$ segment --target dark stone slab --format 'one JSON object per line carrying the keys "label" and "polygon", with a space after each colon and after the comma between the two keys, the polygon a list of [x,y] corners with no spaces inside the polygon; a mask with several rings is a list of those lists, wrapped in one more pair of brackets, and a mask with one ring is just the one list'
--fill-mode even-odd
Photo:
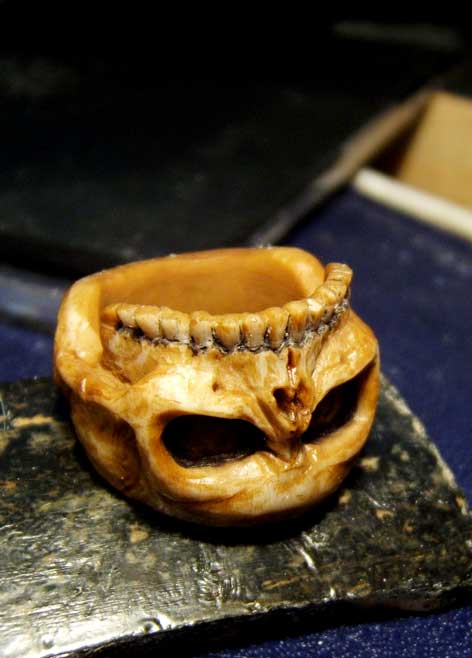
{"label": "dark stone slab", "polygon": [[228,531],[200,529],[168,520],[124,499],[110,489],[95,475],[75,443],[63,405],[49,379],[4,385],[1,390],[0,482],[0,654],[7,656],[38,657],[92,651],[128,655],[130,648],[151,647],[187,629],[203,633],[254,619],[300,615],[351,605],[391,607],[406,610],[430,610],[456,601],[472,588],[472,521],[466,501],[419,420],[410,411],[394,387],[384,380],[376,422],[368,445],[342,489],[322,507],[298,522],[262,531]]}

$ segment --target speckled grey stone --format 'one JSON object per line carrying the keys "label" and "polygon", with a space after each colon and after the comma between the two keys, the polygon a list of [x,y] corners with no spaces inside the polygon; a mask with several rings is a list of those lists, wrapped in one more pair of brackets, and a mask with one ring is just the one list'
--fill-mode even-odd
{"label": "speckled grey stone", "polygon": [[12,383],[1,388],[0,431],[0,656],[29,658],[82,652],[106,655],[129,655],[130,646],[150,649],[189,628],[195,633],[218,632],[228,626],[237,627],[249,620],[317,614],[349,605],[385,606],[407,610],[429,610],[453,602],[472,589],[472,521],[466,502],[451,473],[426,435],[423,427],[391,385],[384,381],[376,422],[367,446],[344,486],[324,505],[299,521],[268,529],[236,531],[202,529],[168,520],[121,497],[96,476],[77,446],[62,402],[49,380]]}

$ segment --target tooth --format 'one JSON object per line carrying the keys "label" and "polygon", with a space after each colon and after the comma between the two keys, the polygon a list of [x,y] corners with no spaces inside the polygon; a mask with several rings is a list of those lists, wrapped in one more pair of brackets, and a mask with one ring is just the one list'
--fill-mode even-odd
{"label": "tooth", "polygon": [[269,308],[264,311],[263,314],[267,328],[266,332],[266,336],[270,346],[273,349],[278,349],[284,341],[289,317],[288,313],[285,309],[275,308]]}
{"label": "tooth", "polygon": [[184,343],[189,341],[189,318],[187,314],[169,309],[161,309],[160,314],[160,323],[163,335],[167,339],[171,341],[176,341]]}
{"label": "tooth", "polygon": [[199,349],[209,347],[212,343],[212,333],[213,319],[209,314],[203,311],[196,311],[190,315],[190,334],[195,345]]}
{"label": "tooth", "polygon": [[175,312],[176,328],[176,340],[183,343],[188,343],[190,339],[190,333],[189,329],[190,321],[188,314],[187,313]]}
{"label": "tooth", "polygon": [[326,277],[326,281],[335,281],[343,284],[347,288],[351,282],[353,273],[350,267],[344,264],[338,263],[330,263],[325,267]]}
{"label": "tooth", "polygon": [[288,332],[291,338],[296,342],[301,342],[304,338],[307,325],[308,315],[308,303],[304,300],[299,300],[285,304],[284,308],[289,314]]}
{"label": "tooth", "polygon": [[135,313],[138,306],[134,305],[123,304],[118,306],[117,310],[117,314],[120,320],[124,326],[131,328],[137,328],[137,325],[135,317]]}
{"label": "tooth", "polygon": [[120,321],[117,311],[119,304],[111,304],[103,309],[101,313],[101,321],[112,326],[117,325]]}
{"label": "tooth", "polygon": [[215,335],[217,339],[223,346],[226,350],[233,350],[240,344],[241,340],[240,320],[238,316],[225,315],[220,318],[215,327]]}
{"label": "tooth", "polygon": [[140,329],[149,337],[153,339],[157,339],[162,338],[162,330],[160,324],[160,318],[159,309],[142,307],[143,308],[138,308],[135,314],[135,320]]}
{"label": "tooth", "polygon": [[339,303],[344,297],[346,293],[346,285],[342,282],[328,280],[325,285],[332,293],[336,295],[336,303]]}
{"label": "tooth", "polygon": [[330,287],[328,283],[324,283],[315,292],[314,297],[325,307],[325,311],[327,310],[326,307],[330,307],[334,305],[338,300],[339,295],[337,291]]}
{"label": "tooth", "polygon": [[244,341],[249,350],[256,350],[262,346],[264,342],[264,337],[266,326],[261,316],[257,314],[248,314],[243,317],[242,324],[242,332]]}
{"label": "tooth", "polygon": [[324,306],[325,310],[325,315],[331,314],[333,307],[344,299],[347,293],[350,281],[352,277],[352,272],[348,266],[332,263],[327,266],[325,270],[325,280],[323,284],[313,292],[312,298]]}
{"label": "tooth", "polygon": [[316,329],[319,325],[322,319],[323,314],[324,310],[323,305],[318,301],[312,297],[306,299],[308,308],[309,324],[312,329]]}

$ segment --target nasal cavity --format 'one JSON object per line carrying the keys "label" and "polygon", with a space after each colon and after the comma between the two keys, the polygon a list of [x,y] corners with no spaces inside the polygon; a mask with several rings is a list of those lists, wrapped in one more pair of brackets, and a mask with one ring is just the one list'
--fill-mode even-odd
{"label": "nasal cavity", "polygon": [[290,416],[297,413],[301,410],[308,407],[309,403],[310,395],[309,389],[304,384],[300,383],[296,389],[283,387],[274,389],[273,394],[276,403],[279,409],[285,414]]}
{"label": "nasal cavity", "polygon": [[256,427],[249,422],[237,419],[228,419],[199,415],[186,415],[171,420],[167,425],[163,434],[163,442],[166,449],[178,464],[186,468],[210,466],[217,466],[232,461],[240,460],[266,448],[265,435]]}

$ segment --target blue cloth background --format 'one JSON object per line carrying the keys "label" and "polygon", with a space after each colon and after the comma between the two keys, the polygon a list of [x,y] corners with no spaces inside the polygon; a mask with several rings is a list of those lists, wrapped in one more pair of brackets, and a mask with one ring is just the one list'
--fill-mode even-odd
{"label": "blue cloth background", "polygon": [[[353,306],[374,329],[380,341],[383,371],[401,391],[414,411],[424,422],[430,435],[453,470],[468,499],[472,502],[472,406],[471,402],[472,328],[472,247],[466,242],[430,228],[368,200],[350,190],[346,190],[317,212],[293,233],[288,242],[312,252],[323,261],[345,261],[354,268]],[[397,616],[382,622],[350,623],[347,616],[341,618],[338,625],[298,636],[267,640],[254,645],[246,644],[206,655],[220,658],[337,657],[362,658],[366,656],[408,658],[427,656],[458,658],[472,657],[472,605],[426,615]],[[52,339],[33,330],[19,329],[0,324],[0,349],[1,379],[7,380],[51,374]],[[274,639],[279,635],[274,627]]]}

